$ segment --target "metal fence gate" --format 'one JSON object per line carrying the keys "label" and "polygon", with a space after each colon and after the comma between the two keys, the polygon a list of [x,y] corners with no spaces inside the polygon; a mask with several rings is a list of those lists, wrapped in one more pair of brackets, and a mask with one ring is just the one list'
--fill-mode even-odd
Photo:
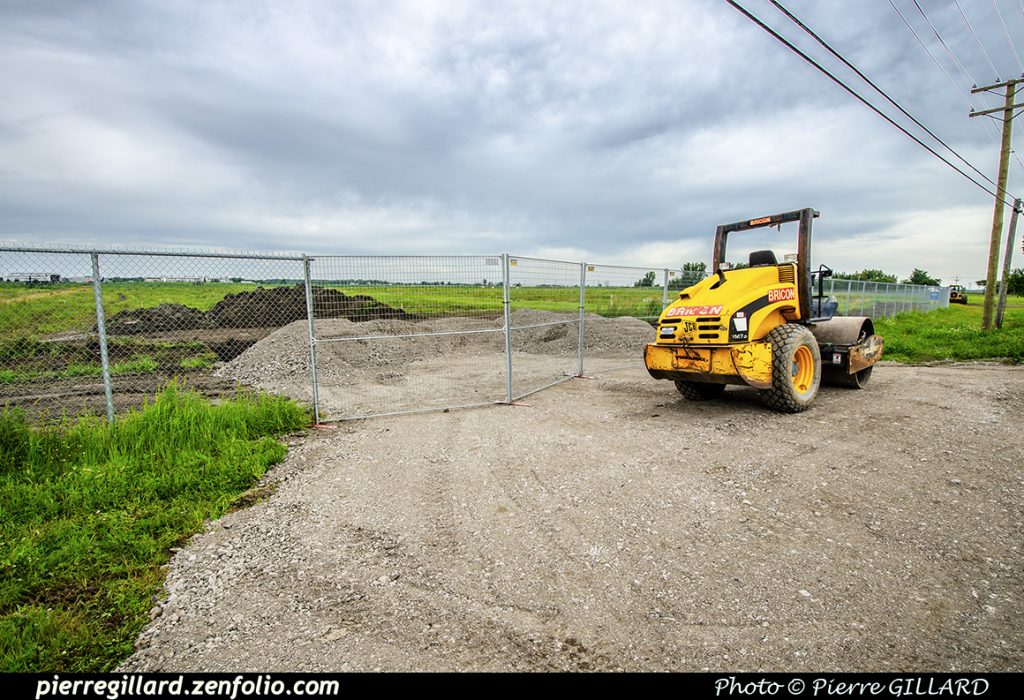
{"label": "metal fence gate", "polygon": [[[506,395],[507,378],[503,364],[483,360],[471,361],[472,355],[499,352],[504,348],[503,304],[505,291],[503,255],[487,256],[405,256],[399,257],[319,256],[309,261],[310,335],[313,399],[320,420],[367,417],[494,404]],[[456,352],[466,354],[467,362],[457,370],[437,359]],[[374,384],[355,383],[352,378],[371,374]]]}

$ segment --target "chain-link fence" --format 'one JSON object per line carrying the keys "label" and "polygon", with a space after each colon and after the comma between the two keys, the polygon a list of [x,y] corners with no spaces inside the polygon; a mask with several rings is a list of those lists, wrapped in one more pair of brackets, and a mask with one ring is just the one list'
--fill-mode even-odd
{"label": "chain-link fence", "polygon": [[892,317],[899,313],[915,311],[926,312],[949,306],[949,287],[911,285],[827,278],[824,282],[824,292],[838,301],[838,314],[849,316],[866,316],[874,318]]}
{"label": "chain-link fence", "polygon": [[506,395],[507,380],[504,363],[494,361],[494,355],[503,351],[505,330],[503,321],[504,277],[502,256],[418,256],[382,257],[326,256],[310,261],[313,328],[309,339],[316,357],[309,397],[318,409],[318,419],[353,418],[494,404]]}
{"label": "chain-link fence", "polygon": [[[702,271],[589,264],[499,254],[487,256],[317,256],[139,250],[76,250],[0,246],[0,407],[13,405],[50,418],[86,412],[113,414],[150,398],[173,377],[212,396],[231,393],[244,384],[308,400],[320,421],[511,403],[587,372],[642,362],[640,348],[654,336],[650,325],[673,296],[703,277]],[[824,291],[837,299],[840,314],[881,317],[948,306],[948,289],[827,279]]]}
{"label": "chain-link fence", "polygon": [[288,323],[306,317],[302,257],[287,256],[116,250],[72,252],[58,249],[0,248],[0,407],[13,404],[56,419],[64,413],[99,412],[112,418],[115,411],[153,397],[172,377],[214,396],[234,391],[237,380],[216,373],[244,351]]}

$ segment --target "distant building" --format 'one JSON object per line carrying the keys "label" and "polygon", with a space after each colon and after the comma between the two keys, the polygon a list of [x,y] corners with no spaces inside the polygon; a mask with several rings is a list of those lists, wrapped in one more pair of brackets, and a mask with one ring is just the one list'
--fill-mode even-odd
{"label": "distant building", "polygon": [[144,278],[144,282],[175,282],[198,283],[202,281],[202,278],[196,277],[186,277],[164,276],[158,277],[148,277]]}
{"label": "distant building", "polygon": [[37,272],[12,272],[5,278],[9,281],[14,282],[37,283],[59,283],[62,279],[60,274]]}
{"label": "distant building", "polygon": [[225,277],[188,277],[166,276],[160,276],[158,277],[146,277],[142,280],[149,283],[160,282],[193,283],[195,284],[213,282],[226,282],[229,280]]}

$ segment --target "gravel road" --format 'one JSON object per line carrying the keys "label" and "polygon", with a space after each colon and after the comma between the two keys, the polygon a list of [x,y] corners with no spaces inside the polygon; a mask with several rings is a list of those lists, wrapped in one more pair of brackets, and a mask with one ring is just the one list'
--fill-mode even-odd
{"label": "gravel road", "polygon": [[752,390],[732,389],[719,402],[685,402],[668,382],[651,380],[639,365],[573,381],[529,398],[524,405],[350,422],[293,439],[289,457],[265,479],[277,489],[267,500],[212,524],[172,559],[164,597],[123,669],[156,671],[413,670],[866,670],[1024,670],[1024,617],[1022,564],[1024,480],[1018,420],[1024,394],[1024,368],[995,365],[911,367],[885,363],[865,391],[824,388],[812,411],[785,416],[764,410]]}

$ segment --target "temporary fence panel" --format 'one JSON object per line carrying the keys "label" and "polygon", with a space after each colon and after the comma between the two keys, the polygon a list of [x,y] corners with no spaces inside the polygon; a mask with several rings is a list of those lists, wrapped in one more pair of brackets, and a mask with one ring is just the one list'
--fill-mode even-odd
{"label": "temporary fence panel", "polygon": [[[667,302],[669,295],[669,270],[662,268],[649,268],[588,263],[585,267],[586,305],[587,312],[606,317],[630,316],[649,320],[657,318]],[[679,275],[674,269],[671,276],[673,280]]]}
{"label": "temporary fence panel", "polygon": [[900,313],[913,311],[925,312],[948,307],[948,288],[944,287],[900,284],[827,278],[823,285],[824,293],[838,301],[838,314],[846,316],[865,316],[877,319],[892,317]]}
{"label": "temporary fence panel", "polygon": [[486,405],[506,399],[508,382],[504,360],[504,257],[498,256],[318,256],[310,260],[310,293],[313,322],[312,345],[316,360],[310,392],[315,393],[319,420],[346,419]]}
{"label": "temporary fence panel", "polygon": [[0,250],[0,411],[6,405],[15,405],[52,418],[58,418],[62,411],[106,413],[103,386],[103,377],[93,281],[93,256],[86,252],[48,252],[33,250]]}
{"label": "temporary fence panel", "polygon": [[512,380],[511,399],[518,400],[579,375],[581,366],[583,310],[584,302],[582,281],[585,273],[583,264],[518,256],[508,256],[507,261],[510,292],[509,335],[509,362]]}
{"label": "temporary fence panel", "polygon": [[[233,392],[238,383],[273,390],[283,386],[308,385],[308,360],[275,350],[283,344],[278,336],[284,327],[307,321],[302,258],[187,253],[111,253],[99,255],[108,345],[114,395],[134,405],[157,392],[175,375],[185,384],[214,396]],[[301,329],[291,328],[289,333],[303,337]]]}

